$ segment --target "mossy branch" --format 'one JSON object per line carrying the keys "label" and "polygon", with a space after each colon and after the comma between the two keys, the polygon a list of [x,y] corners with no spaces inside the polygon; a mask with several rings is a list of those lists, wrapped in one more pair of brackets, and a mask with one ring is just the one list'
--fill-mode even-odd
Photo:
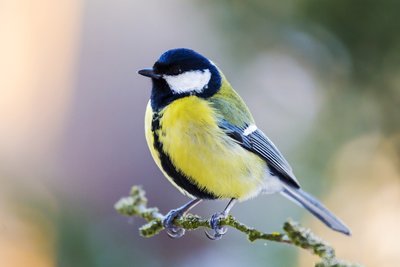
{"label": "mossy branch", "polygon": [[[308,229],[301,227],[298,223],[291,220],[285,222],[283,226],[283,232],[264,233],[253,228],[249,227],[238,221],[233,216],[229,216],[219,222],[223,226],[229,226],[238,230],[246,235],[249,241],[265,240],[283,243],[293,245],[307,250],[321,259],[320,263],[316,263],[315,267],[359,267],[362,265],[348,263],[336,258],[334,249],[321,239],[314,234]],[[155,207],[147,208],[147,199],[145,195],[145,191],[139,186],[133,186],[129,196],[121,199],[115,204],[115,209],[121,214],[127,216],[136,216],[144,219],[148,222],[139,228],[140,234],[144,237],[151,237],[157,234],[164,229],[162,222],[164,215],[159,212],[158,208]],[[200,217],[196,215],[188,214],[183,217],[174,221],[174,224],[188,230],[193,230],[201,227],[206,228],[210,228],[209,220]]]}

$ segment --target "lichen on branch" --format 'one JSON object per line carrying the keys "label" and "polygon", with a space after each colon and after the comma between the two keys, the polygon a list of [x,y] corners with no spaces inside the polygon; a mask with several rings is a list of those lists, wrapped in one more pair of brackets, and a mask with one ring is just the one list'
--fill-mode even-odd
{"label": "lichen on branch", "polygon": [[[306,249],[321,259],[321,261],[315,264],[315,267],[361,267],[361,265],[349,263],[336,258],[335,251],[331,246],[311,232],[310,230],[300,226],[299,223],[289,220],[284,223],[283,228],[283,232],[279,232],[265,233],[248,226],[238,221],[232,215],[220,221],[220,226],[228,226],[236,229],[246,235],[249,241],[265,240],[283,243]],[[121,214],[130,217],[134,216],[143,218],[147,223],[140,227],[139,231],[142,236],[149,238],[161,232],[164,228],[162,222],[164,215],[159,212],[158,208],[154,207],[147,207],[147,199],[145,195],[145,191],[139,186],[133,186],[129,196],[121,198],[115,205],[115,209]],[[174,224],[187,230],[194,230],[201,227],[206,228],[211,228],[208,219],[204,219],[196,215],[188,214],[180,218],[175,220]]]}

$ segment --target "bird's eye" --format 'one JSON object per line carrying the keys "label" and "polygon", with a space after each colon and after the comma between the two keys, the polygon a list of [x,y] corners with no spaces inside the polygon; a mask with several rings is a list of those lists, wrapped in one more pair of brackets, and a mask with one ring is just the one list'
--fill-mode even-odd
{"label": "bird's eye", "polygon": [[182,73],[182,68],[181,70],[180,66],[175,66],[171,68],[170,73],[172,75],[178,75]]}

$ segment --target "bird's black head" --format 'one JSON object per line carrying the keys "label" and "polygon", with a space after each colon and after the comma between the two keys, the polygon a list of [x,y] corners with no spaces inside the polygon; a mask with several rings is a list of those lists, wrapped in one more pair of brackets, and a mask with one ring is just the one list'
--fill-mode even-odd
{"label": "bird's black head", "polygon": [[207,58],[192,50],[184,48],[179,48],[166,51],[155,63],[152,69],[145,69],[138,71],[139,74],[152,78],[153,85],[151,97],[152,109],[157,110],[164,107],[175,100],[186,96],[193,95],[204,98],[208,98],[217,92],[221,86],[221,76],[216,66]]}

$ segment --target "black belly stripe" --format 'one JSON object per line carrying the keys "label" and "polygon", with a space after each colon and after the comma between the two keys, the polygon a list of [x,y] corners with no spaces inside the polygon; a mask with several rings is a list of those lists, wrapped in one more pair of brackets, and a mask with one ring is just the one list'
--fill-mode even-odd
{"label": "black belly stripe", "polygon": [[184,174],[177,169],[172,162],[169,156],[164,152],[162,143],[159,140],[158,130],[160,129],[160,123],[161,115],[154,112],[152,120],[152,131],[154,139],[154,143],[153,145],[159,155],[160,161],[163,169],[173,180],[178,186],[182,188],[190,194],[198,198],[205,199],[215,199],[219,197],[207,191],[203,188],[201,188],[194,183]]}

